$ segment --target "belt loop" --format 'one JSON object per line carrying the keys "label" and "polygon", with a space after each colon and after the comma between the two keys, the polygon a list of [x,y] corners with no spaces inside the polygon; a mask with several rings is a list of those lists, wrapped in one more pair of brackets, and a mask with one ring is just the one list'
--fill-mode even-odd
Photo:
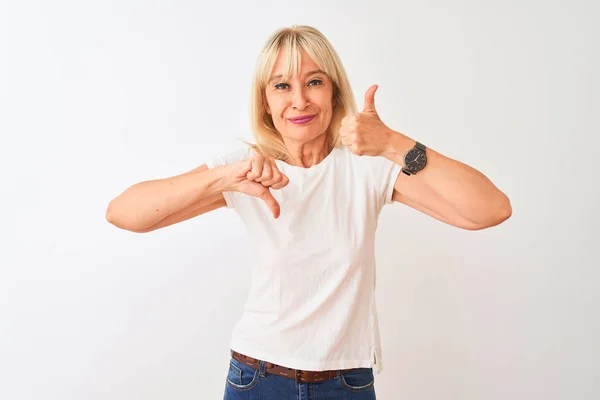
{"label": "belt loop", "polygon": [[266,361],[260,360],[259,361],[259,376],[264,378],[265,377],[266,365]]}

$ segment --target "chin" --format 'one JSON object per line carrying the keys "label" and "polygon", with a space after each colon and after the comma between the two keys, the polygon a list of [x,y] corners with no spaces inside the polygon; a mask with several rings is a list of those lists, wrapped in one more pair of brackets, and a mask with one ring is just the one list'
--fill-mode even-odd
{"label": "chin", "polygon": [[294,132],[289,132],[288,130],[288,134],[283,136],[293,140],[303,142],[307,142],[313,140],[326,133],[326,131],[320,131],[320,130],[315,132],[311,131],[297,130]]}

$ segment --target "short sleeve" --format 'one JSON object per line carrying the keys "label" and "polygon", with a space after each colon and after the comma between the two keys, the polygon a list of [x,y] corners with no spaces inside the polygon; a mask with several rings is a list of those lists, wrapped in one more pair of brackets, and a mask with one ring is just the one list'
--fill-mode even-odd
{"label": "short sleeve", "polygon": [[380,157],[385,160],[382,167],[383,179],[382,186],[385,186],[383,197],[384,195],[384,204],[392,204],[393,202],[392,198],[394,190],[395,183],[401,171],[402,167],[398,164],[383,157]]}
{"label": "short sleeve", "polygon": [[402,167],[394,162],[382,156],[364,156],[360,157],[367,162],[369,171],[369,177],[370,185],[378,197],[378,202],[382,208],[385,204],[392,204],[393,202],[392,198],[394,190],[394,186]]}
{"label": "short sleeve", "polygon": [[[246,159],[254,154],[254,150],[249,146],[244,146],[244,147],[231,151],[213,159],[206,162],[207,168],[212,169],[221,166],[233,164],[241,161]],[[224,191],[223,193],[226,203],[226,208],[234,208],[235,204],[235,192],[231,191]]]}

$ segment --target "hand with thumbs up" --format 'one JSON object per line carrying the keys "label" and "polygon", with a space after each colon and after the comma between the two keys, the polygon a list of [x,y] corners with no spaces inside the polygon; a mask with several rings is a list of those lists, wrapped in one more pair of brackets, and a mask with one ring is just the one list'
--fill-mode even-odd
{"label": "hand with thumbs up", "polygon": [[230,190],[239,192],[262,199],[267,205],[276,219],[280,216],[280,206],[270,191],[270,189],[280,189],[286,186],[289,182],[289,178],[279,171],[274,159],[266,157],[259,153],[257,153],[252,156],[240,162],[231,165],[231,177],[232,181]]}
{"label": "hand with thumbs up", "polygon": [[378,156],[382,155],[388,147],[394,132],[382,122],[377,113],[374,101],[374,96],[378,86],[373,84],[367,91],[365,95],[364,110],[359,113],[347,115],[342,119],[339,131],[343,144],[347,146],[351,152],[357,155]]}

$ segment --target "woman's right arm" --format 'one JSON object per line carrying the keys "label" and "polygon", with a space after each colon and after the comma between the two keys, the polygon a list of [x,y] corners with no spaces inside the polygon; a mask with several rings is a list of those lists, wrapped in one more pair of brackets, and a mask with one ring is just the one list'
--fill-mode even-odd
{"label": "woman's right arm", "polygon": [[179,222],[223,206],[225,202],[222,192],[230,189],[233,184],[228,166],[221,166],[210,169],[204,164],[199,167],[183,174],[168,178],[141,182],[130,187],[110,202],[106,214],[106,219],[112,224],[120,228],[139,233],[146,232]]}

